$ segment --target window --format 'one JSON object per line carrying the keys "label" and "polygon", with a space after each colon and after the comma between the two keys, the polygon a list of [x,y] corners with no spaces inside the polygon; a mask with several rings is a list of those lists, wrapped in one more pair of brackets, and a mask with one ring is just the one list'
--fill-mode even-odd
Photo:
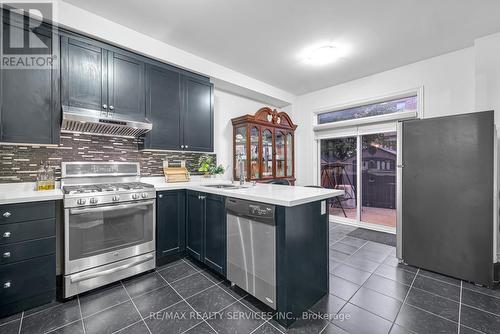
{"label": "window", "polygon": [[339,110],[318,114],[317,123],[322,124],[331,123],[368,117],[405,112],[417,112],[417,95],[413,96],[365,105]]}

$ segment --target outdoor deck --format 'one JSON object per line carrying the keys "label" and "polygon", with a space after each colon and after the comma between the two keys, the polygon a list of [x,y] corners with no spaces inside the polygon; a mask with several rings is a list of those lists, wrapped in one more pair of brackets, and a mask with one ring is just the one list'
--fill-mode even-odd
{"label": "outdoor deck", "polygon": [[[396,228],[396,210],[394,209],[377,208],[371,207],[362,207],[362,211],[361,216],[362,221],[374,224],[386,226]],[[329,211],[331,215],[345,217],[341,209],[336,207],[330,207]],[[354,208],[350,209],[345,207],[345,211],[347,218],[356,219],[356,209]]]}

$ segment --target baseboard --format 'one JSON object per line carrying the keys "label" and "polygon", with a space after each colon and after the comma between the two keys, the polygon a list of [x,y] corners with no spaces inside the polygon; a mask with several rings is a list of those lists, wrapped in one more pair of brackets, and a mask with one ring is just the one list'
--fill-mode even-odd
{"label": "baseboard", "polygon": [[186,256],[185,252],[181,252],[181,253],[174,254],[165,256],[159,257],[156,258],[156,266],[158,267],[163,266],[169,263],[173,262],[182,258]]}

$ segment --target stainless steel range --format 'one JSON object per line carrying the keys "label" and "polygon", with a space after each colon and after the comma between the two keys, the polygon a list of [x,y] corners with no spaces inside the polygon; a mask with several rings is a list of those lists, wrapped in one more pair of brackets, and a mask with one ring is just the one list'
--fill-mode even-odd
{"label": "stainless steel range", "polygon": [[61,184],[64,194],[64,298],[155,268],[155,191],[153,186],[140,182],[140,163],[116,162],[63,162]]}

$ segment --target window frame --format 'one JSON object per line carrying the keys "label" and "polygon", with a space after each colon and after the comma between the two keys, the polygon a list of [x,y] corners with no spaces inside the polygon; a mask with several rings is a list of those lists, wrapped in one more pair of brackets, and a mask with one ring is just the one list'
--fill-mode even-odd
{"label": "window frame", "polygon": [[[319,108],[313,111],[313,131],[317,131],[362,125],[364,124],[404,120],[406,119],[423,118],[423,86],[416,88],[372,98],[346,103],[341,105]],[[404,98],[411,97],[416,95],[417,101],[417,111],[407,111],[359,118],[334,122],[321,124],[318,124],[318,115],[361,106],[362,106],[386,102]]]}

